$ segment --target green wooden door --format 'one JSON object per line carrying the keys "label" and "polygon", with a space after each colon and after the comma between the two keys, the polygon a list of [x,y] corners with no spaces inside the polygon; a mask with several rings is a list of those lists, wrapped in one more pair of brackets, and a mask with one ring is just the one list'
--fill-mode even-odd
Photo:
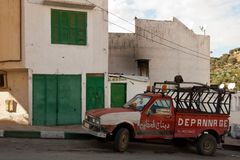
{"label": "green wooden door", "polygon": [[72,75],[74,76],[66,75],[59,76],[55,75],[33,75],[33,125],[52,125],[75,124],[81,124],[81,75]]}
{"label": "green wooden door", "polygon": [[58,123],[59,125],[72,124],[80,124],[81,122],[81,77],[79,76],[69,76],[63,75],[65,76],[58,76]]}
{"label": "green wooden door", "polygon": [[126,102],[126,83],[112,83],[111,86],[111,107],[122,107]]}
{"label": "green wooden door", "polygon": [[47,75],[45,77],[45,110],[45,124],[48,125],[56,125],[57,123],[57,76]]}
{"label": "green wooden door", "polygon": [[99,108],[104,108],[104,75],[100,74],[96,75],[91,74],[87,75],[86,94],[87,101],[86,102],[86,108],[87,110]]}
{"label": "green wooden door", "polygon": [[44,125],[45,123],[45,101],[46,103],[45,99],[46,95],[45,94],[45,77],[41,76],[33,76],[33,124],[36,125]]}

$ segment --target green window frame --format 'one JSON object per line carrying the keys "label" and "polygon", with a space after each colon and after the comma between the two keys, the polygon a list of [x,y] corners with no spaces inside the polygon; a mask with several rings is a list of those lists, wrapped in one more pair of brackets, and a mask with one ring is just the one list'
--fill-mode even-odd
{"label": "green window frame", "polygon": [[80,45],[86,45],[87,43],[87,14],[86,12],[72,11],[61,10],[51,9],[51,43],[54,44],[61,44]]}

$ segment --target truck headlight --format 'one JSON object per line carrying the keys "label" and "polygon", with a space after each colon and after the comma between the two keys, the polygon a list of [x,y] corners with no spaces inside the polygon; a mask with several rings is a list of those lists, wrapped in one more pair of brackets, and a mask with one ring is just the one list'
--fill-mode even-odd
{"label": "truck headlight", "polygon": [[95,122],[97,125],[100,125],[100,119],[96,119]]}
{"label": "truck headlight", "polygon": [[85,120],[89,119],[88,118],[87,114],[86,116],[85,114]]}

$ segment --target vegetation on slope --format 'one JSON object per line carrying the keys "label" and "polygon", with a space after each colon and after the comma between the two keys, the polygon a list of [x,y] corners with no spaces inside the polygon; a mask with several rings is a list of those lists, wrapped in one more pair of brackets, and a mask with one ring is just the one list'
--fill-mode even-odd
{"label": "vegetation on slope", "polygon": [[218,84],[225,83],[223,84],[232,83],[236,83],[236,87],[239,91],[240,89],[240,48],[237,48],[230,50],[229,53],[225,54],[224,53],[221,57],[217,58],[212,57],[210,61],[211,65],[211,84]]}

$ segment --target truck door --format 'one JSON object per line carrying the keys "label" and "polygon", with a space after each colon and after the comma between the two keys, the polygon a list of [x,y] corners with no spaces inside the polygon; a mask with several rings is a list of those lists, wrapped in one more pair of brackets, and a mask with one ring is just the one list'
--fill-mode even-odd
{"label": "truck door", "polygon": [[159,98],[154,101],[151,106],[146,109],[142,114],[140,122],[138,136],[139,136],[143,138],[172,138],[174,134],[174,120],[175,120],[174,116],[174,112],[171,99],[167,99]]}

